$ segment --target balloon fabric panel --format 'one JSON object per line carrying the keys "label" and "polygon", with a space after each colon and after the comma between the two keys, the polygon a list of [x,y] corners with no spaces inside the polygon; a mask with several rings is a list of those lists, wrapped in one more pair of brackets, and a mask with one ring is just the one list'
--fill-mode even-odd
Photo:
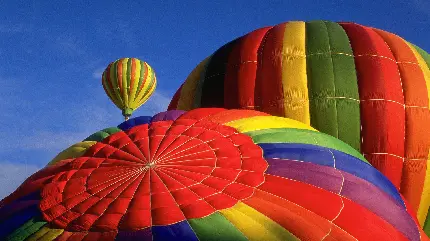
{"label": "balloon fabric panel", "polygon": [[[204,106],[211,101],[211,106],[260,110],[275,115],[289,117],[309,124],[320,131],[341,139],[362,153],[372,164],[392,181],[410,203],[422,226],[428,219],[430,204],[430,136],[422,134],[429,132],[430,113],[429,109],[430,83],[430,55],[418,47],[391,33],[353,23],[337,23],[325,21],[312,21],[310,22],[289,22],[270,27],[258,29],[231,42],[221,48],[194,69],[182,86],[190,86],[198,75],[198,85],[177,92],[177,96],[170,104],[169,109],[181,109],[188,110]],[[292,72],[289,67],[300,62],[302,58],[307,62],[304,70],[297,65]],[[207,83],[218,84],[217,90],[211,94],[207,91],[214,89],[205,87]],[[195,98],[192,106],[186,104],[185,99]],[[211,70],[210,75],[202,65]],[[300,73],[305,73],[303,79]]]}
{"label": "balloon fabric panel", "polygon": [[[11,195],[0,202],[0,239],[9,240],[178,240],[319,240],[323,239],[346,240],[428,240],[418,229],[418,225],[409,214],[398,191],[384,176],[371,166],[353,148],[347,148],[333,137],[318,132],[296,121],[271,116],[252,110],[227,110],[218,109],[197,109],[189,112],[169,111],[150,117],[136,117],[121,124],[116,128],[107,128],[87,138],[91,143],[82,146],[86,151],[71,148],[67,155],[58,156],[58,160],[31,176]],[[299,138],[293,143],[294,136],[307,136],[314,141]],[[276,133],[274,139],[259,137]],[[302,131],[306,134],[296,134]]]}

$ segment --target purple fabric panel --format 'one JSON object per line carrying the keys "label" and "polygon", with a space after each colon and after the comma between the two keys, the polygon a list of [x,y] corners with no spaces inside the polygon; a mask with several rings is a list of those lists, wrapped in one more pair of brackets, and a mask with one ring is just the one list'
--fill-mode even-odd
{"label": "purple fabric panel", "polygon": [[415,236],[416,225],[404,208],[398,204],[395,200],[380,189],[366,180],[359,178],[349,173],[330,167],[315,164],[307,162],[294,161],[285,159],[266,159],[269,165],[269,169],[265,173],[295,180],[316,186],[337,194],[341,191],[340,195],[347,198],[371,211],[391,224],[408,237],[411,238]]}
{"label": "purple fabric panel", "polygon": [[340,173],[335,168],[310,163],[306,162],[295,161],[282,159],[265,159],[268,161],[269,167],[266,173],[279,176],[285,177],[303,182],[308,183],[312,185],[320,187],[328,191],[336,193],[340,191],[342,183],[342,177]]}
{"label": "purple fabric panel", "polygon": [[152,238],[152,233],[151,228],[145,228],[145,229],[133,231],[119,231],[119,232],[115,239],[117,241],[138,241],[136,240],[143,241],[152,241],[153,237]]}
{"label": "purple fabric panel", "polygon": [[179,110],[169,110],[171,111],[162,112],[155,115],[154,116],[151,121],[152,122],[158,121],[175,120],[183,114],[185,113],[185,111]]}

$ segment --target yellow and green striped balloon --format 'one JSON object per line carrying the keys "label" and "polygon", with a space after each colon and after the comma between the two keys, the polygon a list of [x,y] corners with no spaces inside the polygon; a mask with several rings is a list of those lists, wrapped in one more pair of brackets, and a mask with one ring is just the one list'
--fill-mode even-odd
{"label": "yellow and green striped balloon", "polygon": [[122,110],[123,115],[127,120],[135,110],[145,103],[153,93],[156,87],[156,78],[154,70],[145,62],[136,58],[121,58],[109,64],[102,75],[102,84],[105,91],[108,96],[117,107]]}

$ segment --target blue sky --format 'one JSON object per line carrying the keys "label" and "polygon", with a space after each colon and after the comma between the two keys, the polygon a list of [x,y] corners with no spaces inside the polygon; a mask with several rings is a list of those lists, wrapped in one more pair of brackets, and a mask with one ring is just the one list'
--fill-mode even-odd
{"label": "blue sky", "polygon": [[189,73],[200,61],[227,42],[257,28],[292,20],[314,20],[351,21],[393,32],[430,52],[430,0],[390,1],[380,0],[344,1],[338,0],[302,1],[270,1],[254,0],[232,1],[228,0],[206,1],[170,0],[158,1],[21,1],[3,1],[0,5],[0,182],[0,199],[9,194],[28,176],[44,166],[60,151],[101,129],[122,123],[122,116],[105,95],[100,80],[101,73],[108,63],[122,57],[137,57],[149,63],[156,71],[159,86],[152,98],[133,115],[150,115],[165,110],[174,92]]}

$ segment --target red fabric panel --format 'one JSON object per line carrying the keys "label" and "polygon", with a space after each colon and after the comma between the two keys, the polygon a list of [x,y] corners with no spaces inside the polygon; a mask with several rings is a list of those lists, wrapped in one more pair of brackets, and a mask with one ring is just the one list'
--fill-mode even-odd
{"label": "red fabric panel", "polygon": [[283,99],[282,70],[282,57],[283,39],[286,26],[286,22],[275,26],[268,31],[261,42],[258,52],[258,67],[255,86],[255,95],[256,97],[255,102],[257,107],[256,110],[263,110],[266,112],[276,116],[284,116]]}
{"label": "red fabric panel", "polygon": [[227,65],[224,86],[224,107],[229,109],[238,108],[245,108],[254,109],[254,96],[257,67],[257,53],[261,42],[270,27],[260,29],[256,30],[240,38],[235,45],[230,54]]}
{"label": "red fabric panel", "polygon": [[[330,237],[335,238],[335,240],[349,241],[350,240],[357,241],[338,227],[333,225],[324,218],[305,208],[281,197],[257,189],[251,198],[243,201],[245,203],[268,217],[289,231],[301,240],[321,240],[327,233],[331,233]],[[298,196],[303,192],[299,192],[295,194]]]}
{"label": "red fabric panel", "polygon": [[406,106],[406,121],[405,125],[406,131],[405,156],[405,160],[403,168],[403,173],[400,191],[410,203],[414,211],[417,211],[419,205],[424,184],[426,168],[426,160],[428,156],[430,144],[430,136],[422,133],[430,133],[430,118],[428,108],[429,104],[429,100],[425,78],[414,53],[403,39],[391,33],[375,29],[376,32],[381,36],[390,47],[398,63],[401,77]]}
{"label": "red fabric panel", "polygon": [[[357,204],[347,199],[325,190],[317,188],[311,185],[304,183],[275,176],[266,175],[266,182],[257,189],[284,200],[279,200],[266,194],[256,191],[254,196],[244,202],[274,220],[294,233],[302,227],[297,226],[293,229],[290,229],[291,224],[285,223],[294,221],[287,218],[294,212],[298,213],[300,217],[293,220],[306,219],[317,220],[323,218],[319,223],[320,227],[313,227],[310,220],[306,224],[308,231],[312,230],[313,232],[301,234],[309,239],[309,235],[318,235],[318,229],[325,234],[329,231],[321,228],[331,219],[333,223],[359,240],[385,240],[389,241],[400,240],[408,240],[405,236],[387,222],[372,212]],[[268,208],[264,208],[258,202],[258,198],[266,199],[272,203]],[[293,202],[303,210],[300,213],[290,204],[287,202]],[[277,203],[281,203],[285,208],[290,207],[286,210],[277,210]],[[340,231],[338,234],[343,235]],[[303,209],[309,210],[307,212]],[[314,213],[316,216],[312,217]]]}
{"label": "red fabric panel", "polygon": [[[399,188],[401,179],[404,153],[405,139],[405,116],[404,101],[400,76],[397,64],[393,55],[389,48],[382,38],[374,31],[370,28],[351,23],[341,23],[349,38],[354,53],[359,87],[362,131],[362,145],[361,149],[365,156],[372,164],[392,181],[395,186]],[[388,154],[375,154],[377,153],[389,153]]]}

